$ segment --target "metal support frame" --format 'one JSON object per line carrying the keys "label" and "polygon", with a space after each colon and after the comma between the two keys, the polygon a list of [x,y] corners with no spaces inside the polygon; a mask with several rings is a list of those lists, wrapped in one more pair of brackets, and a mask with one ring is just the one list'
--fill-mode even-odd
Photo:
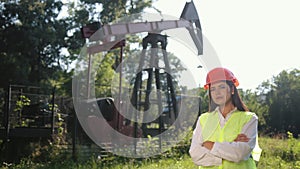
{"label": "metal support frame", "polygon": [[[170,64],[168,58],[166,49],[167,43],[167,36],[165,35],[157,34],[153,33],[149,33],[143,40],[142,44],[143,48],[140,59],[137,73],[133,89],[131,100],[132,105],[139,111],[147,111],[150,107],[150,95],[152,88],[153,79],[155,79],[155,83],[156,89],[158,111],[161,112],[163,111],[162,99],[162,95],[161,91],[163,90],[161,84],[160,69],[158,63],[159,60],[158,55],[158,48],[160,43],[163,54],[163,60],[164,62],[167,81],[167,86],[166,90],[168,107],[173,109],[174,116],[177,117],[177,106],[176,95],[172,80]],[[150,66],[144,70],[143,68],[146,58],[146,51],[149,44],[151,45],[150,58],[149,62]],[[159,130],[159,135],[163,132],[165,128],[163,119],[161,114],[158,118]],[[137,136],[138,126],[138,118],[136,112],[134,115],[135,120],[134,125],[134,137],[139,137]],[[148,78],[146,81],[146,89],[145,91],[142,90],[143,84],[143,71],[146,71],[148,74]],[[144,137],[147,137],[147,123],[143,123],[142,126]],[[145,97],[142,97],[144,91],[145,92]],[[169,113],[172,113],[171,109],[169,109]],[[161,138],[160,140],[160,149],[161,147]]]}

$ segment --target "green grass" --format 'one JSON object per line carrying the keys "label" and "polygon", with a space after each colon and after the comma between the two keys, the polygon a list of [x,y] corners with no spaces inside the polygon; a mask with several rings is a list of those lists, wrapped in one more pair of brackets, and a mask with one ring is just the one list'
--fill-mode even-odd
{"label": "green grass", "polygon": [[[1,169],[11,168],[20,169],[76,169],[96,169],[100,168],[107,169],[133,169],[137,168],[142,169],[155,169],[153,168],[162,169],[194,169],[198,168],[193,163],[187,152],[188,147],[184,147],[184,151],[176,149],[167,153],[167,155],[162,155],[154,158],[140,159],[131,159],[120,157],[112,156],[99,160],[95,159],[91,159],[86,161],[80,161],[76,163],[71,160],[61,159],[56,159],[50,162],[46,163],[34,163],[29,160],[23,160],[19,165],[14,165],[4,164]],[[260,146],[263,150],[262,155],[260,161],[257,165],[259,169],[300,169],[300,140],[293,138],[289,135],[289,139],[278,139],[265,137],[259,138]]]}
{"label": "green grass", "polygon": [[297,140],[293,138],[289,135],[289,139],[279,139],[265,138],[261,138],[259,139],[260,145],[263,150],[261,158],[257,166],[262,169],[300,169],[300,140]]}

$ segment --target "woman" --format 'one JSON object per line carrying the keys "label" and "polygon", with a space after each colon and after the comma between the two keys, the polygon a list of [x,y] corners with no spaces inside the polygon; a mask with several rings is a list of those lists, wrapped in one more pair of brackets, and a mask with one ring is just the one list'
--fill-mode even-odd
{"label": "woman", "polygon": [[[250,112],[242,101],[238,93],[237,87],[240,83],[229,69],[219,67],[212,70],[207,74],[206,83],[204,88],[209,90],[209,112],[202,114],[199,118],[195,129],[193,135],[191,146],[189,152],[194,163],[202,168],[242,169],[255,169],[256,167],[254,160],[259,160],[261,150],[258,146],[257,141],[257,132],[258,118],[254,113]],[[252,150],[257,150],[256,155]]]}

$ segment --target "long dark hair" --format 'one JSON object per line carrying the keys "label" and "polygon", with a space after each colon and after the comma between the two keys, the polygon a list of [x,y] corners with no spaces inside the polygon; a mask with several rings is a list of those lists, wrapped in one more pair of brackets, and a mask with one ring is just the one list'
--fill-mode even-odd
{"label": "long dark hair", "polygon": [[[246,105],[245,105],[241,99],[237,89],[235,85],[234,85],[232,81],[226,81],[228,80],[224,81],[229,85],[231,91],[233,89],[234,94],[232,94],[232,102],[235,107],[237,107],[237,110],[242,111],[249,111],[249,110]],[[218,105],[215,103],[211,97],[211,93],[209,89],[209,112],[211,112],[215,110]],[[209,87],[210,89],[210,86]]]}

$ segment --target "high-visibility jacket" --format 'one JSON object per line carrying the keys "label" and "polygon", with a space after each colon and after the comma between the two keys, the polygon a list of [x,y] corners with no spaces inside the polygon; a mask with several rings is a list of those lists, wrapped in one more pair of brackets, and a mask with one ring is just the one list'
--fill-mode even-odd
{"label": "high-visibility jacket", "polygon": [[[234,113],[233,113],[230,118],[225,124],[222,129],[219,122],[219,114],[217,113],[205,113],[200,116],[200,123],[202,127],[202,136],[204,141],[221,142],[233,142],[239,133],[240,134],[243,127],[247,122],[249,122],[254,115],[254,113],[250,112],[239,111]],[[201,166],[198,168],[203,169],[207,168],[212,169],[256,169],[256,166],[254,161],[253,158],[248,158],[248,160],[246,160],[239,162],[238,163],[229,161],[224,159],[222,161],[222,165],[220,166],[213,166],[205,167]],[[255,155],[257,154],[252,154]]]}

